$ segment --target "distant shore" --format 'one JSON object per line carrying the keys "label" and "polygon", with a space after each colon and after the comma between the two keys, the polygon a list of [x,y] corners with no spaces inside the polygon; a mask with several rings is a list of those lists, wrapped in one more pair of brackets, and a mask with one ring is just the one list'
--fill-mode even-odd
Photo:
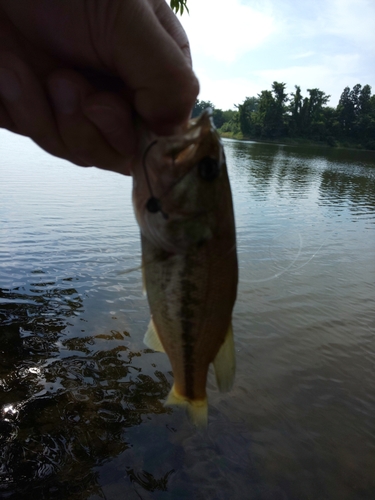
{"label": "distant shore", "polygon": [[374,149],[364,148],[361,144],[345,142],[341,142],[336,140],[328,141],[315,141],[304,138],[299,138],[281,137],[273,139],[269,138],[263,139],[256,137],[244,136],[240,133],[236,134],[229,132],[219,132],[220,137],[225,138],[238,140],[258,142],[261,143],[280,144],[292,146],[311,146],[323,148],[346,149],[374,152]]}

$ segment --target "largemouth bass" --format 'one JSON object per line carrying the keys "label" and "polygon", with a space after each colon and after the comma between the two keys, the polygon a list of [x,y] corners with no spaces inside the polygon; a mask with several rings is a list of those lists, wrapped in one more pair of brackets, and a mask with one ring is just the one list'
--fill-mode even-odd
{"label": "largemouth bass", "polygon": [[151,313],[151,319],[144,341],[150,348],[167,353],[173,370],[174,384],[165,404],[181,404],[186,406],[194,423],[199,426],[207,424],[207,407],[206,382],[209,365],[213,363],[219,391],[229,391],[233,383],[235,368],[234,346],[231,322],[232,312],[236,297],[238,273],[233,205],[223,146],[212,122],[210,113],[207,109],[198,119],[191,119],[185,132],[175,136],[159,138],[150,143],[143,156],[143,161],[133,167],[133,205],[141,233],[143,278]]}

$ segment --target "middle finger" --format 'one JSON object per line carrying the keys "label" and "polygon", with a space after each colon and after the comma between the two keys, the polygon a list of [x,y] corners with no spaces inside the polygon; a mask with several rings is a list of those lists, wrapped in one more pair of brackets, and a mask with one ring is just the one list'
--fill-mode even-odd
{"label": "middle finger", "polygon": [[71,70],[59,70],[52,74],[48,80],[48,87],[54,106],[56,119],[61,137],[71,154],[85,164],[125,174],[128,174],[127,159],[113,148],[94,124],[85,115],[83,111],[84,100],[96,92],[94,88],[79,74]]}

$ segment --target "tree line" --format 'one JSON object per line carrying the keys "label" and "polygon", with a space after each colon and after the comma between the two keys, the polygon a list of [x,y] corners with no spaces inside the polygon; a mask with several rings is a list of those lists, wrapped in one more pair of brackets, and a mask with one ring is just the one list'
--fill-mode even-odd
{"label": "tree line", "polygon": [[324,143],[330,145],[355,146],[375,150],[375,94],[371,95],[371,85],[356,84],[352,89],[345,87],[336,108],[327,105],[330,96],[317,88],[307,89],[307,97],[302,95],[300,86],[295,85],[295,91],[289,94],[285,92],[286,84],[274,81],[271,90],[264,90],[256,96],[246,97],[242,104],[235,105],[236,110],[226,110],[218,109],[209,101],[197,100],[193,110],[192,117],[198,116],[206,107],[211,107],[213,111],[213,120],[220,133],[224,136],[238,138],[268,140],[276,140],[288,138],[295,139],[302,139]]}

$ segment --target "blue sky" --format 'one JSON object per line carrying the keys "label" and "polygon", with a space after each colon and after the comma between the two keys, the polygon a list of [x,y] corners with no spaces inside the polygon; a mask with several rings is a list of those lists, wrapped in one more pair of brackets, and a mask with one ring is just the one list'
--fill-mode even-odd
{"label": "blue sky", "polygon": [[319,88],[331,96],[329,105],[336,106],[345,86],[353,87],[356,83],[369,84],[375,94],[375,0],[218,0],[186,0],[191,15],[184,14],[180,19],[190,39],[194,68],[201,85],[200,99],[212,101],[215,106],[224,109],[234,108],[234,104],[242,103],[246,96],[256,96],[261,90],[270,89],[273,81],[286,82],[288,92],[294,91],[294,85],[300,85],[304,96],[307,88]]}

